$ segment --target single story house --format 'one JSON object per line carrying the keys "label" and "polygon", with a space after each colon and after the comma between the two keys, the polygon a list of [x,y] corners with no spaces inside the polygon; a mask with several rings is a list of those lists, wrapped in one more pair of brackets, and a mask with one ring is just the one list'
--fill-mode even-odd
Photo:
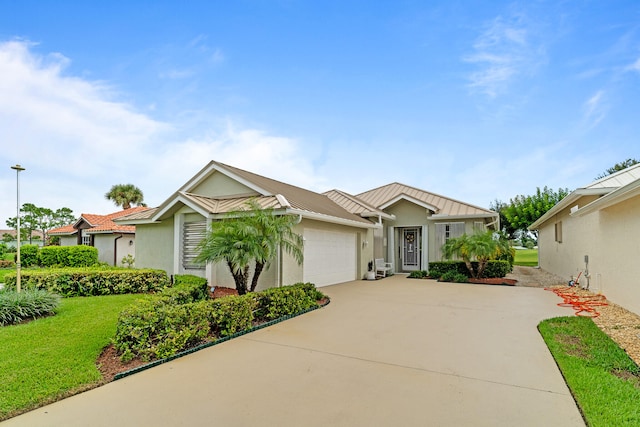
{"label": "single story house", "polygon": [[637,259],[640,248],[640,164],[605,177],[573,191],[529,227],[530,230],[538,230],[539,266],[543,269],[567,279],[574,278],[581,272],[580,285],[588,284],[591,290],[602,292],[611,300],[618,303],[635,312],[640,314],[640,289],[638,285],[640,274],[640,264]]}
{"label": "single story house", "polygon": [[115,219],[125,216],[146,211],[148,207],[135,207],[125,210],[121,210],[107,215],[91,214],[82,214],[78,220],[73,224],[53,229],[48,232],[48,236],[60,236],[60,246],[84,245],[97,247],[99,261],[112,265],[122,266],[122,259],[128,255],[135,256],[135,226],[115,223]]}
{"label": "single story house", "polygon": [[242,209],[251,198],[265,208],[272,208],[276,214],[296,215],[299,221],[294,230],[304,238],[304,261],[300,266],[287,253],[281,253],[261,275],[258,289],[303,281],[322,286],[363,278],[368,269],[368,263],[378,257],[393,263],[393,271],[397,273],[428,268],[428,261],[441,259],[440,246],[446,239],[488,227],[498,229],[498,213],[400,184],[395,183],[354,196],[337,190],[321,194],[275,180],[215,161],[211,161],[158,207],[116,219],[117,224],[136,225],[136,266],[165,269],[169,274],[195,274],[208,279],[211,284],[233,287],[233,280],[226,265],[197,265],[194,261],[197,245],[210,222],[222,218],[230,211]]}

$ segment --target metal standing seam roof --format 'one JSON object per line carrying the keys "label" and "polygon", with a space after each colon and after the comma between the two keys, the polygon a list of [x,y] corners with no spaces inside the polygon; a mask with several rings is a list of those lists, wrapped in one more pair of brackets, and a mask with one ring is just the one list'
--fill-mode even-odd
{"label": "metal standing seam roof", "polygon": [[[319,218],[335,218],[353,223],[358,223],[368,227],[372,225],[371,221],[349,212],[325,195],[288,184],[212,160],[208,165],[199,172],[159,207],[140,214],[136,214],[120,218],[117,222],[128,223],[144,223],[154,219],[158,212],[173,204],[180,196],[187,199],[210,214],[220,214],[245,208],[247,201],[254,199],[265,208],[284,209],[290,209],[298,212],[306,212],[319,215]],[[211,173],[221,173],[249,184],[263,195],[246,195],[222,197],[211,197],[201,194],[194,194],[189,191],[208,178]]]}
{"label": "metal standing seam roof", "polygon": [[637,164],[597,180],[589,184],[584,188],[611,188],[613,189],[622,187],[640,179],[640,164]]}
{"label": "metal standing seam roof", "polygon": [[405,196],[422,202],[438,209],[436,213],[443,216],[467,216],[478,215],[497,216],[496,212],[433,193],[396,182],[373,189],[356,195],[356,197],[371,205],[375,206],[379,208],[392,201],[400,197]]}
{"label": "metal standing seam roof", "polygon": [[385,212],[380,210],[374,206],[367,203],[348,193],[335,189],[322,193],[326,196],[349,212],[353,214],[361,216],[380,215],[386,217],[390,216]]}
{"label": "metal standing seam roof", "polygon": [[325,195],[318,193],[262,176],[218,162],[211,162],[215,166],[252,183],[263,190],[269,193],[264,195],[279,195],[284,196],[293,210],[305,211],[309,212],[361,223],[364,225],[371,225],[371,222],[359,216],[349,212],[339,205],[334,202]]}

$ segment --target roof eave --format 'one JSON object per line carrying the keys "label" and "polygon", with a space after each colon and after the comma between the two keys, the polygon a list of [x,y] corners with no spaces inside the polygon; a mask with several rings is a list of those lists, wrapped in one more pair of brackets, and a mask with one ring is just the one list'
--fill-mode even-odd
{"label": "roof eave", "polygon": [[292,214],[299,215],[303,218],[322,221],[335,224],[344,225],[360,228],[375,228],[379,227],[375,224],[366,220],[360,221],[337,217],[324,214],[297,209],[290,209],[286,212]]}
{"label": "roof eave", "polygon": [[574,203],[581,198],[585,196],[606,194],[611,192],[612,188],[579,188],[568,195],[555,205],[526,229],[531,230],[535,230],[559,212],[564,209],[571,206]]}
{"label": "roof eave", "polygon": [[576,216],[580,217],[596,211],[604,209],[638,195],[640,195],[640,179],[630,183],[625,186],[621,187],[616,190],[609,193],[607,195],[592,202],[572,213],[571,216]]}

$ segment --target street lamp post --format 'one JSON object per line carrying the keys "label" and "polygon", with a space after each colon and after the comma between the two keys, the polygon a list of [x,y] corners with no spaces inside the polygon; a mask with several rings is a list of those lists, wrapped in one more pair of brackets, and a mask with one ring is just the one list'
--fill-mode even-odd
{"label": "street lamp post", "polygon": [[16,265],[17,271],[16,284],[16,288],[17,292],[21,292],[21,267],[20,248],[21,244],[20,237],[21,226],[20,221],[20,195],[19,174],[20,172],[26,170],[18,164],[14,166],[11,166],[11,169],[16,170],[17,196],[17,254]]}

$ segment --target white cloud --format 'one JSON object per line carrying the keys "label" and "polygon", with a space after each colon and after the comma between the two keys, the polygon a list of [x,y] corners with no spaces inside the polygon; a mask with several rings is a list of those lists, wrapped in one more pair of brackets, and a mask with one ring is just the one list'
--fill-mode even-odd
{"label": "white cloud", "polygon": [[639,58],[632,64],[627,67],[627,70],[631,71],[640,72],[640,58]]}
{"label": "white cloud", "polygon": [[598,125],[605,117],[608,110],[608,107],[605,102],[605,93],[603,90],[599,90],[586,101],[583,106],[584,113],[583,116],[583,125],[589,129]]}
{"label": "white cloud", "polygon": [[468,77],[470,81],[469,86],[473,92],[482,93],[490,98],[494,98],[506,92],[511,83],[520,76],[532,73],[545,59],[544,48],[534,43],[534,36],[530,28],[526,26],[523,15],[516,14],[506,19],[500,16],[491,21],[473,45],[473,52],[462,59],[476,66],[476,70],[471,73]]}
{"label": "white cloud", "polygon": [[263,130],[242,128],[230,120],[210,120],[213,125],[207,130],[188,127],[188,132],[207,136],[197,139],[179,134],[187,125],[179,122],[171,123],[162,122],[140,112],[117,98],[116,91],[103,82],[91,81],[64,74],[70,60],[59,54],[43,55],[34,52],[34,45],[24,41],[0,42],[0,127],[3,131],[1,139],[0,164],[7,166],[0,174],[0,191],[6,196],[0,199],[0,229],[8,217],[15,216],[15,172],[8,167],[19,162],[28,169],[21,174],[21,201],[52,208],[69,207],[76,213],[107,213],[118,209],[103,197],[113,184],[129,182],[141,187],[150,206],[160,204],[201,168],[214,159],[304,187],[317,188],[320,181],[314,178],[313,167],[295,139],[274,135]]}

